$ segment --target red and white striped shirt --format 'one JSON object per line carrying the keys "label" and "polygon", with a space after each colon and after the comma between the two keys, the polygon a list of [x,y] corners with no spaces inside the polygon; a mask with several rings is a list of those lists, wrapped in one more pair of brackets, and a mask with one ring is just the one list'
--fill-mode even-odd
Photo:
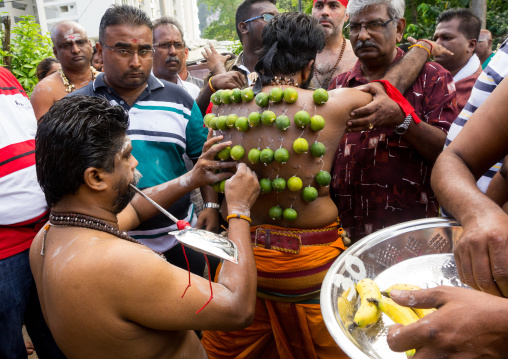
{"label": "red and white striped shirt", "polygon": [[44,195],[37,181],[35,166],[35,136],[37,125],[35,116],[30,102],[22,87],[13,75],[5,69],[0,66],[0,207],[0,259],[6,258],[19,253],[29,248],[33,239],[48,213],[48,209]]}

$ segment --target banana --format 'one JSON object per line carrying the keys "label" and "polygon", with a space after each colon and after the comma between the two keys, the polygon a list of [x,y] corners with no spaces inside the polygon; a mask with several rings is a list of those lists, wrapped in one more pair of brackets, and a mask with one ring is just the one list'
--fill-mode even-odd
{"label": "banana", "polygon": [[396,303],[391,299],[382,297],[381,299],[376,299],[370,298],[368,299],[371,303],[376,304],[378,308],[396,323],[407,325],[415,322],[419,320],[419,318],[414,311],[410,308],[401,306]]}
{"label": "banana", "polygon": [[[390,297],[390,294],[391,290],[395,289],[402,290],[418,290],[423,289],[415,285],[407,284],[396,284],[391,286],[381,293],[386,297]],[[437,310],[435,308],[429,309],[410,308],[419,316],[417,317],[422,318],[427,315]]]}
{"label": "banana", "polygon": [[345,327],[348,328],[352,324],[352,320],[351,319],[353,315],[353,311],[354,309],[352,304],[347,298],[351,290],[351,288],[348,289],[348,290],[342,293],[341,297],[338,298],[338,304],[337,302],[339,314]]}
{"label": "banana", "polygon": [[371,325],[375,323],[379,320],[381,314],[381,310],[377,306],[377,305],[368,301],[368,299],[381,300],[382,296],[380,291],[378,287],[374,281],[368,278],[366,278],[357,283],[356,288],[360,297],[361,301],[360,306],[355,315],[353,320],[355,325],[361,328]]}

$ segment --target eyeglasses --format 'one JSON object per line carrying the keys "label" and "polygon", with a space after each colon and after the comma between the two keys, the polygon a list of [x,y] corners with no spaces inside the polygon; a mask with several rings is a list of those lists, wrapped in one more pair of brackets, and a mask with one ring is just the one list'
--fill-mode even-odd
{"label": "eyeglasses", "polygon": [[253,21],[257,19],[263,18],[266,22],[270,21],[275,15],[271,14],[264,14],[257,16],[244,21],[242,22],[247,23]]}
{"label": "eyeglasses", "polygon": [[149,59],[153,58],[153,55],[155,50],[152,48],[148,49],[144,49],[136,51],[128,49],[119,49],[113,48],[102,43],[101,44],[102,46],[118,54],[120,57],[125,58],[132,58],[136,53],[140,58],[145,59]]}
{"label": "eyeglasses", "polygon": [[175,49],[176,50],[181,50],[184,48],[184,44],[179,42],[166,42],[164,43],[157,43],[153,45],[165,50],[167,50],[171,49],[172,45]]}
{"label": "eyeglasses", "polygon": [[371,34],[373,33],[380,32],[385,28],[387,27],[388,23],[395,20],[396,19],[391,19],[385,22],[373,22],[364,24],[356,23],[351,23],[351,22],[345,27],[348,28],[350,34],[355,34],[360,33],[362,28],[365,28],[367,32]]}

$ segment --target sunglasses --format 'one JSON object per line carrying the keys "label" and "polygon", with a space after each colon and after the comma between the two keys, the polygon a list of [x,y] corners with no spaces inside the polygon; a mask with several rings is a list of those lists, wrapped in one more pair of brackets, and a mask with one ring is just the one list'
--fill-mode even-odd
{"label": "sunglasses", "polygon": [[257,19],[263,18],[265,22],[266,21],[267,22],[273,18],[275,16],[272,14],[264,14],[257,16],[244,21],[242,22],[247,23],[253,21]]}

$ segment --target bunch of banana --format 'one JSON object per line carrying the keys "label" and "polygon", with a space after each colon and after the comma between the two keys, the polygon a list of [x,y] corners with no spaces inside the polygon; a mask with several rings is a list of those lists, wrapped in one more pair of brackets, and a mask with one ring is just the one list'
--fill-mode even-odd
{"label": "bunch of banana", "polygon": [[362,328],[366,327],[375,323],[378,321],[381,315],[381,311],[376,304],[369,302],[369,299],[381,300],[382,296],[380,291],[377,285],[373,280],[366,278],[357,283],[356,288],[361,300],[359,308],[355,314],[353,321],[353,325]]}
{"label": "bunch of banana", "polygon": [[[381,293],[385,296],[389,298],[391,290],[395,289],[402,290],[420,290],[421,288],[417,286],[409,284],[396,284],[391,286]],[[417,317],[422,318],[427,315],[435,311],[436,310],[435,308],[429,309],[410,308],[419,316]]]}

